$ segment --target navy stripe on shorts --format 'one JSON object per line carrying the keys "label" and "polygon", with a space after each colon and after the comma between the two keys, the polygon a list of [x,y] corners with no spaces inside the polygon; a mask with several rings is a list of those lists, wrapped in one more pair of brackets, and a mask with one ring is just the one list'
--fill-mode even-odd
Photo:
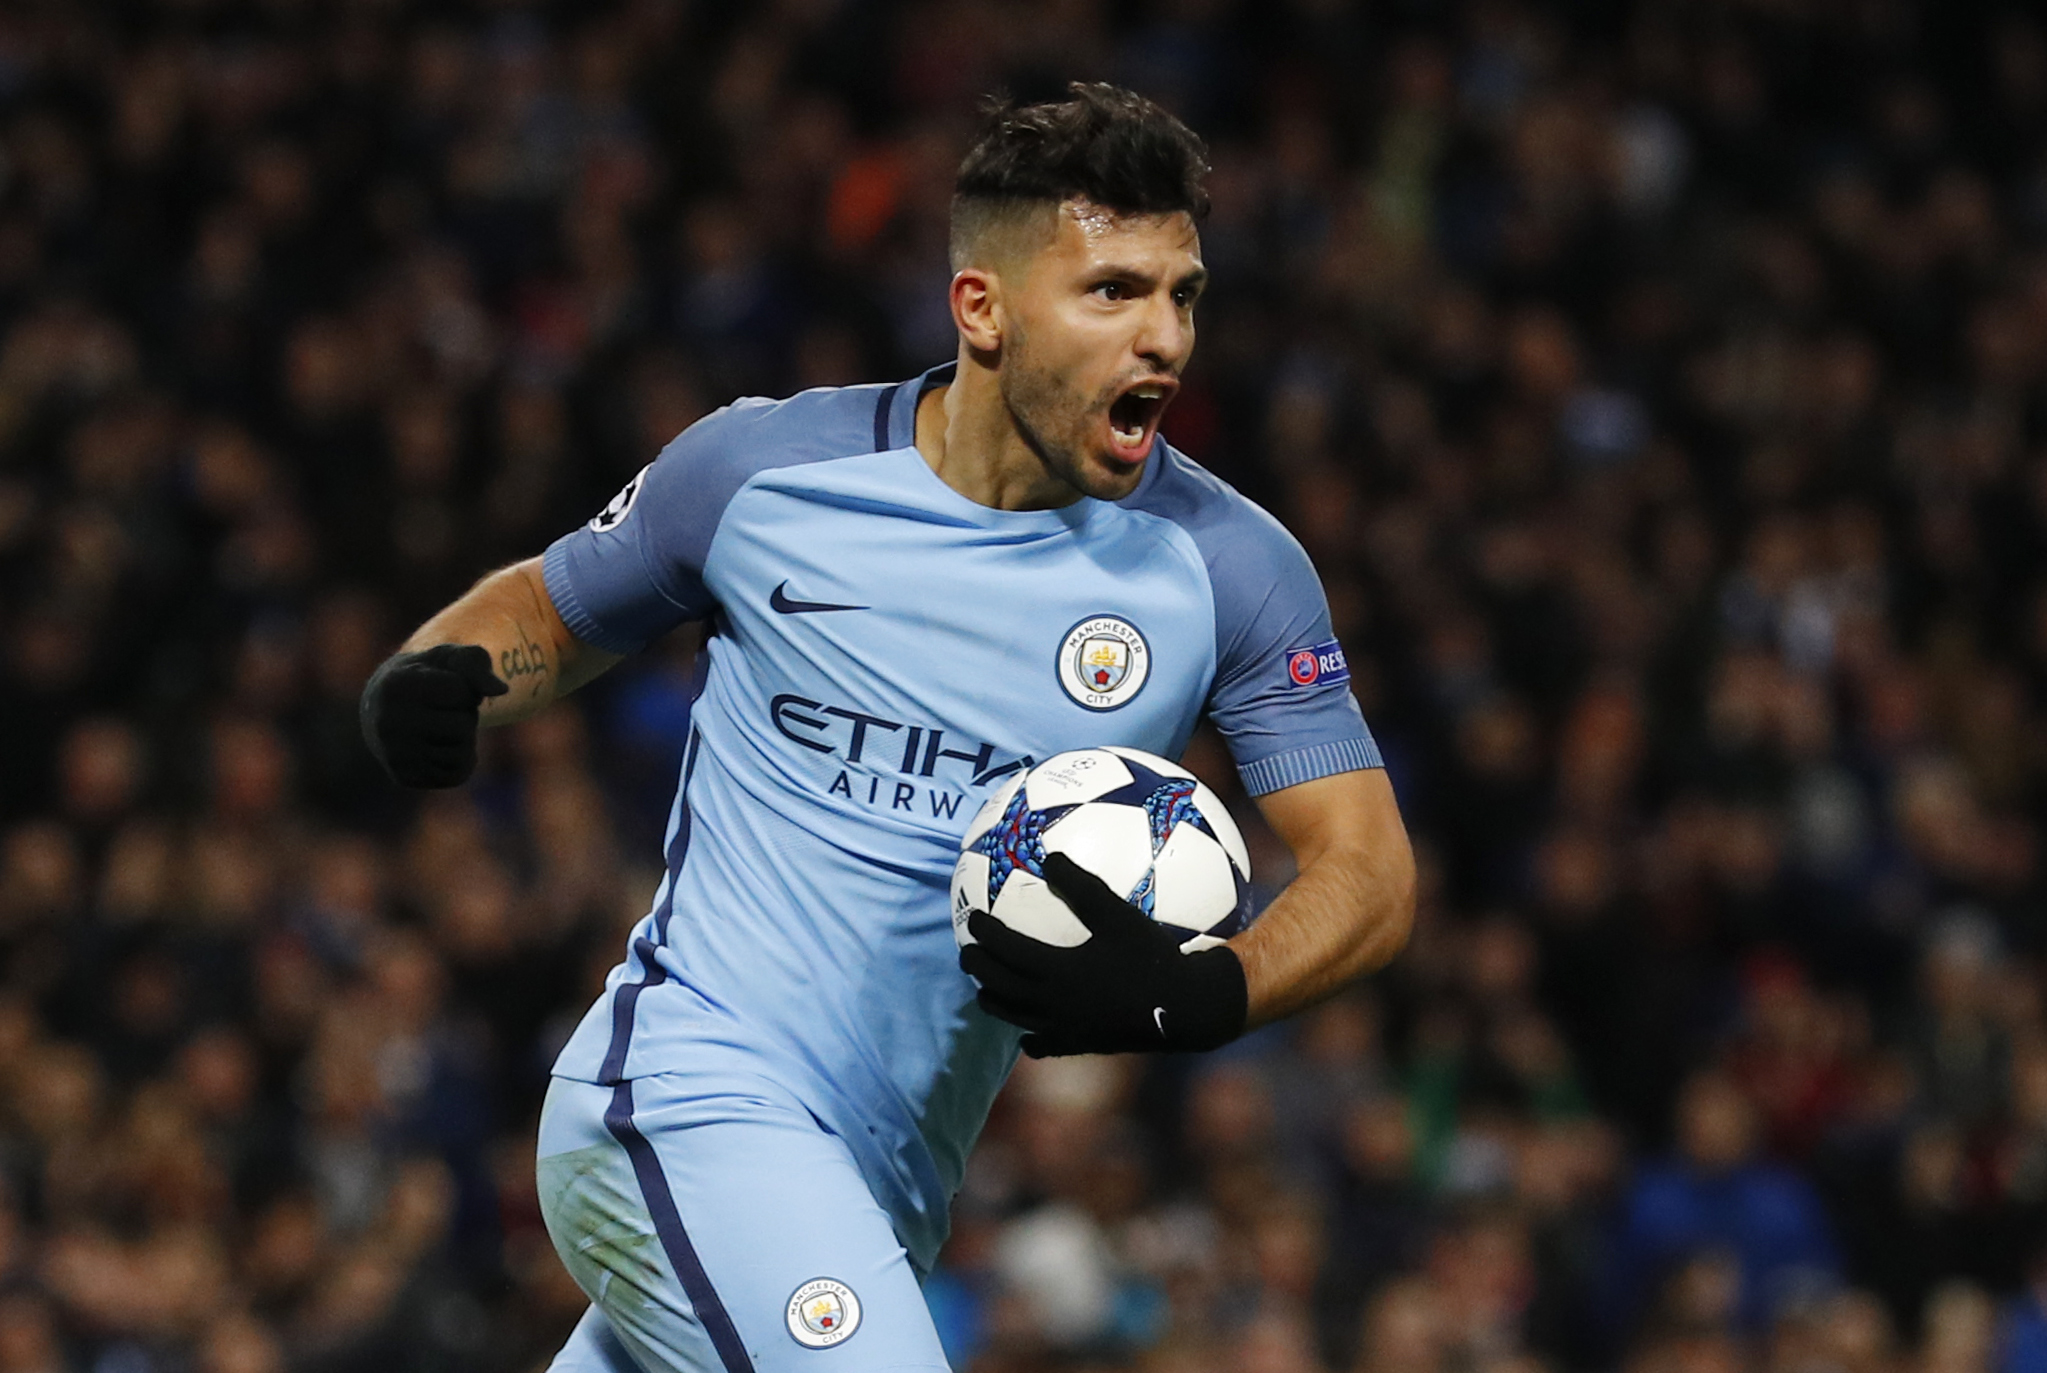
{"label": "navy stripe on shorts", "polygon": [[627,1152],[657,1235],[701,1326],[705,1330],[727,1373],[753,1373],[751,1361],[741,1337],[716,1292],[686,1232],[670,1188],[651,1145],[633,1123],[633,1083],[629,1080],[617,1082],[605,1114],[605,1125]]}

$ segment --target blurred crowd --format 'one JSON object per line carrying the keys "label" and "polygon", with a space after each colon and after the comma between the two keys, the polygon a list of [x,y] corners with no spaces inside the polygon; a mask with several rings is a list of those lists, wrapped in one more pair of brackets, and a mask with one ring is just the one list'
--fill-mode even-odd
{"label": "blurred crowd", "polygon": [[[684,634],[488,746],[470,788],[419,799],[388,787],[357,740],[355,695],[379,657],[448,596],[586,518],[675,432],[734,395],[901,376],[952,355],[943,242],[950,177],[984,91],[1054,96],[1069,77],[1116,79],[1165,101],[1214,145],[1202,342],[1168,436],[1288,521],[1315,557],[1423,861],[1420,924],[1399,964],[1346,996],[1209,1058],[1027,1062],[996,1109],[927,1295],[957,1366],[983,1373],[2032,1373],[2047,1368],[2047,938],[2041,915],[2047,707],[2047,29],[2028,6],[1929,0],[15,0],[0,9],[0,1373],[534,1373],[583,1309],[538,1223],[531,1153],[546,1068],[654,889],[694,646]],[[1189,756],[1240,805],[1268,889],[1289,863],[1206,735]]]}

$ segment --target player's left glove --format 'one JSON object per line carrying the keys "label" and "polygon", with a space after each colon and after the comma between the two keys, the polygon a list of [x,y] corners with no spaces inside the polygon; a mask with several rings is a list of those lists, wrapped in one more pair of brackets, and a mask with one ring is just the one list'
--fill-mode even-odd
{"label": "player's left glove", "polygon": [[971,915],[968,929],[975,942],[961,950],[960,967],[980,983],[979,1004],[989,1013],[1029,1031],[1020,1047],[1031,1057],[1152,1050],[1197,1051],[1217,1048],[1242,1034],[1247,1016],[1247,987],[1241,961],[1227,945],[1183,954],[1177,938],[1064,854],[1052,854],[1043,861],[1044,881],[1090,931],[1090,939],[1074,947],[1057,947],[1016,932],[982,911]]}

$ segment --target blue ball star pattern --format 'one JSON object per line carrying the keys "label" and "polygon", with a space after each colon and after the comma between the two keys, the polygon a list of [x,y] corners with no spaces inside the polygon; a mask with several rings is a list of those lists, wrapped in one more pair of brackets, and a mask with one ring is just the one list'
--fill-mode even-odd
{"label": "blue ball star pattern", "polygon": [[1036,811],[1029,806],[1025,788],[1019,788],[1005,809],[1001,819],[975,843],[972,850],[987,855],[990,861],[987,901],[991,910],[996,896],[1011,873],[1018,869],[1043,879],[1043,835],[1046,829],[1077,807],[1069,804]]}
{"label": "blue ball star pattern", "polygon": [[[1043,879],[1044,835],[1054,824],[1080,807],[1077,803],[1034,810],[1027,801],[1027,788],[1018,789],[999,820],[971,848],[989,859],[987,902],[990,909],[1009,876],[1018,869]],[[1156,859],[1177,825],[1190,824],[1214,839],[1217,833],[1194,805],[1196,784],[1188,779],[1165,775],[1125,757],[1132,780],[1084,804],[1123,804],[1143,809],[1147,819],[1152,859]],[[1126,898],[1148,916],[1155,916],[1155,870],[1148,865],[1141,881]],[[1246,890],[1240,884],[1238,910],[1214,932],[1225,937],[1242,928],[1248,915]]]}

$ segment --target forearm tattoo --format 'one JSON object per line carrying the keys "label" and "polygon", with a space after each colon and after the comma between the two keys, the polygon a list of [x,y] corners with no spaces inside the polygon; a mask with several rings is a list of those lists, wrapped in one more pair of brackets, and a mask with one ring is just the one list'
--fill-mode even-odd
{"label": "forearm tattoo", "polygon": [[549,667],[542,645],[528,637],[524,644],[504,651],[500,654],[500,675],[507,685],[517,689],[521,679],[530,679],[528,696],[538,696],[545,687],[549,673]]}

